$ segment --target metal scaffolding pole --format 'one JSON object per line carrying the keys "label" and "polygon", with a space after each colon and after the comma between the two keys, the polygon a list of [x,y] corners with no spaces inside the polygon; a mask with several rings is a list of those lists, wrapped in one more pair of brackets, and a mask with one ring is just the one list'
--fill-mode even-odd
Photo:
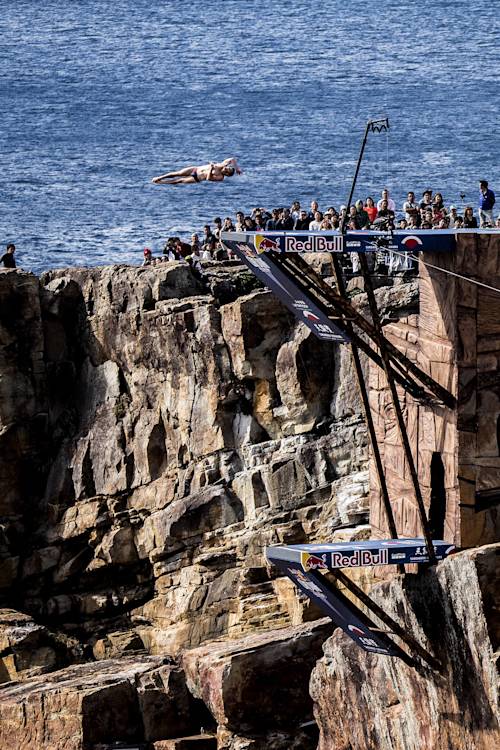
{"label": "metal scaffolding pole", "polygon": [[[359,389],[368,430],[370,442],[376,466],[378,479],[383,501],[385,513],[391,536],[394,540],[398,537],[396,525],[393,513],[381,457],[366,385],[359,355],[359,351],[357,345],[351,341],[351,353],[354,365]],[[346,297],[346,290],[338,257],[332,255],[332,262],[334,270],[337,288],[340,295]],[[346,321],[346,325],[347,333],[352,336],[352,325],[350,321]],[[404,565],[398,566],[399,572],[404,573]]]}
{"label": "metal scaffolding pole", "polygon": [[[390,364],[390,359],[384,341],[384,336],[379,337],[379,347],[384,369],[388,383],[392,401],[395,412],[399,434],[403,447],[410,474],[428,554],[430,564],[434,565],[437,563],[435,552],[417,472],[399,399]],[[358,253],[362,273],[364,281],[373,323],[381,335],[382,327],[366,258],[363,253]]]}

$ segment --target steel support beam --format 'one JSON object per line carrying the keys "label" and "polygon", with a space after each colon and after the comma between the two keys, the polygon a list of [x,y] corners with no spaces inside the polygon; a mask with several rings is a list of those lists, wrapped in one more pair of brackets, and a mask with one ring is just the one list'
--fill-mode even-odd
{"label": "steel support beam", "polygon": [[[381,350],[381,344],[385,349],[392,365],[404,371],[407,381],[411,375],[430,391],[433,396],[450,408],[455,407],[456,401],[453,395],[410,360],[392,344],[376,326],[365,318],[347,299],[342,298],[340,294],[327,284],[323,280],[299,254],[282,254],[271,252],[273,260],[281,269],[290,273],[296,282],[299,274],[302,278],[302,283],[306,279],[308,283],[308,291],[313,293],[316,299],[332,310],[335,316],[342,315],[349,320],[371,339]],[[422,399],[423,391],[419,397]]]}
{"label": "steel support beam", "polygon": [[340,583],[362,602],[367,608],[387,626],[391,632],[398,636],[402,641],[435,671],[442,672],[442,666],[439,660],[428,652],[423,646],[389,615],[367,594],[360,588],[340,569],[335,569],[328,572]]}
{"label": "steel support beam", "polygon": [[[391,504],[379,447],[363,371],[357,345],[352,340],[351,345],[351,352],[360,393],[371,446],[373,454],[387,522],[392,539],[398,539],[397,529]],[[346,290],[338,256],[332,256],[332,261],[338,293],[342,296],[346,297]],[[351,321],[347,320],[345,324],[348,333],[351,338],[353,333]],[[399,573],[405,573],[404,565],[398,565]]]}
{"label": "steel support beam", "polygon": [[390,363],[390,358],[381,331],[382,327],[366,258],[364,254],[358,253],[361,268],[373,323],[379,332],[380,352],[383,363],[383,367],[388,383],[392,401],[396,416],[397,425],[412,483],[428,554],[430,564],[434,566],[437,562],[425,507],[406,427]]}

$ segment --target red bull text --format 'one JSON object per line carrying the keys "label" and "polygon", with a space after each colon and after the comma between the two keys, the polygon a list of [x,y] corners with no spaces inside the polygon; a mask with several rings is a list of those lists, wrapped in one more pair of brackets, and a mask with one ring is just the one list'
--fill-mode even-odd
{"label": "red bull text", "polygon": [[388,549],[382,549],[378,551],[366,550],[356,550],[352,555],[347,555],[341,552],[332,552],[331,557],[331,568],[354,567],[385,565],[389,564]]}
{"label": "red bull text", "polygon": [[343,252],[343,236],[329,236],[311,235],[303,238],[295,236],[285,236],[285,251],[306,253],[311,252]]}

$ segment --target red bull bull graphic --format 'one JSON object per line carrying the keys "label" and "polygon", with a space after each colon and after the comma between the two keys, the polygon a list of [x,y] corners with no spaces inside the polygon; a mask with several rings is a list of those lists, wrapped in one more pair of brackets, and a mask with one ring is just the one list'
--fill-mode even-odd
{"label": "red bull bull graphic", "polygon": [[265,236],[260,234],[256,234],[254,238],[254,246],[258,254],[265,252],[271,251],[280,252],[281,248],[279,238],[273,238],[269,236]]}
{"label": "red bull bull graphic", "polygon": [[306,571],[320,569],[328,569],[326,562],[326,554],[320,556],[306,553],[302,553],[301,558],[301,562],[303,570]]}

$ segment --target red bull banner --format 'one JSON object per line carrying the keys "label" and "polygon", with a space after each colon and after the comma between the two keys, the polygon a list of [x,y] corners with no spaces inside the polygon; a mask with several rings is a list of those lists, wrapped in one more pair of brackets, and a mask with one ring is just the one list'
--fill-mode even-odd
{"label": "red bull banner", "polygon": [[[312,301],[305,294],[293,280],[293,279],[284,273],[273,260],[271,250],[279,250],[279,246],[273,244],[274,240],[266,237],[259,241],[259,252],[255,248],[254,243],[240,242],[234,239],[224,240],[225,247],[239,257],[250,269],[278,298],[287,308],[319,338],[326,341],[345,343],[349,341],[346,335],[338,329],[322,310]],[[227,232],[226,236],[231,237],[235,236]]]}
{"label": "red bull banner", "polygon": [[246,233],[222,233],[221,238],[224,245],[236,242],[246,246],[248,254],[261,255],[269,251],[283,252],[314,253],[319,252],[376,252],[381,250],[401,252],[453,252],[456,248],[455,232],[444,230],[397,230],[393,232],[378,232],[371,230],[349,230],[344,236],[337,232],[278,232]]}
{"label": "red bull banner", "polygon": [[397,656],[401,654],[400,648],[383,633],[377,632],[373,623],[359,608],[340,591],[332,586],[315,570],[310,570],[307,574],[298,566],[279,561],[278,566],[283,573],[288,576],[299,589],[319,606],[332,620],[339,627],[365,651],[390,656]]}
{"label": "red bull banner", "polygon": [[[308,544],[268,547],[266,551],[266,556],[269,561],[276,564],[282,561],[298,564],[304,572],[315,570],[324,570],[340,568],[367,567],[395,564],[421,564],[429,562],[426,544],[424,538],[401,538],[394,540],[369,540],[340,543]],[[442,540],[433,540],[434,549],[437,560],[442,560],[455,549],[454,545]]]}

